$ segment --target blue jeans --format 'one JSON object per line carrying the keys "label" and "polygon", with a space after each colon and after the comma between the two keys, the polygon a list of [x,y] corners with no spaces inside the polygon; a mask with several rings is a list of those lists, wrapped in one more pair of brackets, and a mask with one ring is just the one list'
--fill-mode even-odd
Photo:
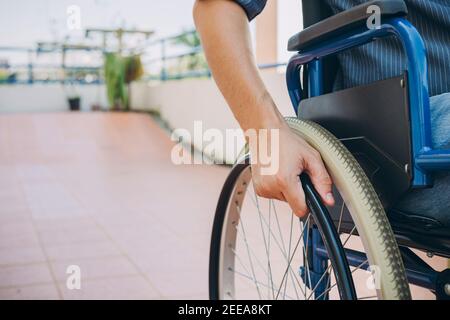
{"label": "blue jeans", "polygon": [[[450,171],[444,172],[437,172],[433,174],[434,178],[434,184],[433,188],[420,190],[416,189],[411,191],[400,200],[396,207],[397,209],[410,214],[435,218],[446,226],[450,226]],[[432,129],[432,138],[433,148],[438,149],[450,149],[450,93],[446,93],[430,98],[431,121]]]}

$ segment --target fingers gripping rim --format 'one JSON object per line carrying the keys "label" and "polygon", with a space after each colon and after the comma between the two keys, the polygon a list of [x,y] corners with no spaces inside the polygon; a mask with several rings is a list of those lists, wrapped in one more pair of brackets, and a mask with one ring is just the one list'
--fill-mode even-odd
{"label": "fingers gripping rim", "polygon": [[304,139],[319,152],[336,186],[339,190],[357,228],[369,260],[370,265],[376,266],[379,271],[379,285],[378,296],[382,299],[410,299],[411,297],[405,270],[397,243],[383,207],[371,183],[356,160],[340,141],[329,132],[316,123],[295,118],[286,118],[287,123],[293,131]]}

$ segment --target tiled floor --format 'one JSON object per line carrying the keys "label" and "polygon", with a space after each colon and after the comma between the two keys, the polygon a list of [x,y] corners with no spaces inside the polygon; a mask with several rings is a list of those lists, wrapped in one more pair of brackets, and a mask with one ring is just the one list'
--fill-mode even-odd
{"label": "tiled floor", "polygon": [[[112,113],[5,115],[0,117],[0,299],[97,299],[206,298],[209,239],[211,225],[217,198],[228,170],[224,167],[202,166],[174,166],[170,160],[171,142],[166,133],[147,115]],[[81,290],[68,290],[66,284],[68,276],[66,272],[69,265],[78,265],[81,269]]]}
{"label": "tiled floor", "polygon": [[[207,298],[207,277],[210,231],[217,198],[228,171],[226,167],[208,166],[174,166],[170,160],[170,152],[173,145],[167,134],[148,115],[115,113],[62,113],[58,114],[9,115],[0,116],[0,299],[190,299]],[[81,273],[81,290],[67,289],[67,268],[72,265],[80,266]],[[414,288],[415,297],[428,299],[434,297],[428,292]],[[435,267],[445,268],[446,260],[434,260]]]}

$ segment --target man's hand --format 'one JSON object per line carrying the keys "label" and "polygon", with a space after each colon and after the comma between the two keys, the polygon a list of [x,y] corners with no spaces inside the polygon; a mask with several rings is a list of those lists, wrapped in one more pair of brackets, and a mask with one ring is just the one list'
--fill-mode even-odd
{"label": "man's hand", "polygon": [[[283,201],[287,201],[293,212],[297,216],[302,217],[307,213],[307,209],[305,199],[305,195],[300,182],[299,176],[303,171],[309,175],[314,186],[324,202],[328,205],[334,205],[334,199],[332,193],[332,181],[326,170],[321,157],[319,153],[300,137],[291,131],[289,127],[284,122],[279,130],[279,141],[268,141],[268,144],[279,143],[279,155],[271,155],[271,158],[279,161],[278,171],[273,175],[265,175],[261,174],[261,164],[257,162],[252,167],[253,184],[257,195],[265,198],[276,199]],[[256,148],[250,146],[251,150],[255,153]]]}
{"label": "man's hand", "polygon": [[259,164],[252,166],[254,186],[258,195],[287,201],[295,214],[301,216],[307,212],[305,197],[298,175],[303,172],[308,173],[315,187],[326,204],[332,205],[334,201],[331,192],[331,180],[326,170],[319,153],[310,146],[301,138],[292,133],[273,102],[261,78],[255,62],[252,49],[247,17],[242,8],[232,1],[226,0],[197,0],[194,9],[194,18],[211,71],[216,82],[241,127],[244,131],[251,129],[258,131],[262,129],[279,129],[279,164],[279,169],[275,175],[262,175]]}

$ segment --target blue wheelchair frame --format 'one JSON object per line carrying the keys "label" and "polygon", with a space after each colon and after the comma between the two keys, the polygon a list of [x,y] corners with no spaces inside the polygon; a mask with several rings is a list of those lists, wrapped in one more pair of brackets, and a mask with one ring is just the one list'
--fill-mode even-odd
{"label": "blue wheelchair frame", "polygon": [[[409,92],[409,103],[411,122],[411,139],[413,166],[412,170],[413,176],[411,187],[416,188],[432,187],[431,171],[450,170],[450,150],[433,150],[431,140],[431,129],[430,106],[428,91],[428,85],[426,51],[424,43],[417,29],[407,20],[403,18],[392,18],[383,20],[381,26],[375,29],[368,29],[366,26],[343,32],[325,42],[313,45],[292,57],[287,65],[286,78],[290,98],[297,115],[301,97],[300,68],[304,65],[308,65],[308,97],[323,95],[323,87],[322,58],[355,47],[360,46],[380,38],[391,36],[396,36],[402,44],[407,58],[407,75]],[[407,248],[401,248],[409,282],[437,292],[437,280],[440,275]],[[310,236],[312,241],[312,251],[313,255],[311,259],[312,271],[311,288],[316,288],[316,297],[323,294],[322,299],[328,298],[325,292],[326,286],[321,283],[317,285],[321,275],[326,271],[328,255],[316,228],[312,228]],[[346,249],[346,253],[349,265],[366,269],[370,266],[363,263],[367,259],[364,253]],[[304,270],[300,270],[300,274],[304,277]]]}

